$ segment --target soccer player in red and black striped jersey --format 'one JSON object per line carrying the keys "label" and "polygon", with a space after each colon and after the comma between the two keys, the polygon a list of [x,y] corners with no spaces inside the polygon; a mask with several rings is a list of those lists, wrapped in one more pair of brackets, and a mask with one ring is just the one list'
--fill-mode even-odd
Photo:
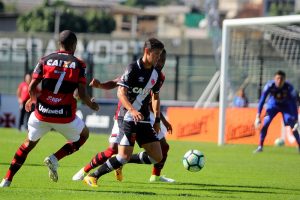
{"label": "soccer player in red and black striped jersey", "polygon": [[[26,139],[16,152],[5,177],[1,182],[0,187],[9,187],[14,176],[24,163],[28,154],[36,145],[43,136],[52,129],[54,129],[63,135],[69,141],[55,153],[45,158],[44,162],[49,170],[49,176],[52,181],[57,182],[58,178],[57,169],[59,160],[77,151],[85,142],[88,139],[89,131],[82,120],[75,115],[76,109],[76,101],[72,95],[77,88],[81,100],[88,106],[95,111],[99,110],[98,104],[92,101],[86,91],[86,84],[85,63],[77,58],[73,55],[76,49],[77,39],[76,35],[72,31],[66,30],[59,34],[59,42],[60,50],[42,58],[37,65],[33,73],[33,78],[29,86],[29,91],[30,97],[25,106],[27,111],[30,111],[32,104],[35,104],[35,111],[30,116],[28,123],[28,134]],[[41,82],[41,90],[39,95],[36,94],[36,87]]]}

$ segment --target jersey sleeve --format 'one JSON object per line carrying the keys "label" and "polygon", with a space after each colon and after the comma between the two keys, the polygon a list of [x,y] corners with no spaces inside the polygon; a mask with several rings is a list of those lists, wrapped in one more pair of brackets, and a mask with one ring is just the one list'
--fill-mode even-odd
{"label": "jersey sleeve", "polygon": [[157,81],[153,87],[152,90],[154,94],[156,94],[160,92],[160,89],[164,81],[164,75],[163,77],[162,72],[159,71],[158,73],[158,77]]}
{"label": "jersey sleeve", "polygon": [[133,67],[132,65],[128,65],[124,73],[121,77],[117,84],[117,85],[122,86],[128,88],[132,87],[133,82],[134,78],[134,72]]}
{"label": "jersey sleeve", "polygon": [[79,83],[86,84],[87,80],[86,79],[86,65],[83,61],[79,60],[78,60],[80,64],[79,79]]}
{"label": "jersey sleeve", "polygon": [[271,86],[272,86],[271,82],[268,82],[264,87],[259,101],[258,108],[258,114],[260,115],[264,105],[266,99],[269,94]]}
{"label": "jersey sleeve", "polygon": [[290,102],[290,105],[294,112],[293,111],[293,115],[296,119],[298,122],[298,104],[299,98],[298,93],[293,86],[289,83],[289,90],[290,96],[291,98],[289,104]]}
{"label": "jersey sleeve", "polygon": [[161,77],[160,84],[160,88],[161,88],[165,80],[165,76],[161,71]]}
{"label": "jersey sleeve", "polygon": [[37,64],[33,72],[32,77],[34,79],[42,79],[43,77],[43,60],[40,60]]}
{"label": "jersey sleeve", "polygon": [[291,84],[289,84],[289,91],[290,95],[295,102],[297,102],[299,97],[298,98],[298,93],[297,92]]}

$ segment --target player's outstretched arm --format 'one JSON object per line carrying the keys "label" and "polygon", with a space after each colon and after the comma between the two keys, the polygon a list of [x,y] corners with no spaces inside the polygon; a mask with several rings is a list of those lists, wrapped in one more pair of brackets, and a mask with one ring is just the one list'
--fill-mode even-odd
{"label": "player's outstretched arm", "polygon": [[172,126],[167,120],[161,111],[160,116],[161,120],[164,125],[166,128],[169,134],[172,134]]}
{"label": "player's outstretched arm", "polygon": [[78,90],[78,94],[82,102],[83,102],[89,107],[93,110],[98,111],[99,109],[99,105],[95,102],[92,100],[95,98],[90,98],[90,97],[87,93],[85,85],[81,83],[79,83]]}
{"label": "player's outstretched arm", "polygon": [[116,79],[107,81],[102,83],[97,79],[93,78],[89,85],[90,86],[95,88],[106,89],[104,90],[109,90],[113,89],[117,87],[117,84],[120,78],[118,76]]}

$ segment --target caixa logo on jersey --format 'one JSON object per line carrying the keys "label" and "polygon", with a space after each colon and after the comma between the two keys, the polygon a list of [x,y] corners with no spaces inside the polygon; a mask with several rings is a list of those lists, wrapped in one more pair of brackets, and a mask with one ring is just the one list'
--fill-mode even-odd
{"label": "caixa logo on jersey", "polygon": [[151,89],[147,88],[143,88],[135,87],[132,89],[133,93],[141,94],[142,95],[146,95],[150,93]]}
{"label": "caixa logo on jersey", "polygon": [[48,66],[60,67],[65,68],[75,69],[76,67],[76,63],[74,62],[68,61],[58,60],[48,59],[50,60],[46,60],[48,61],[46,62]]}

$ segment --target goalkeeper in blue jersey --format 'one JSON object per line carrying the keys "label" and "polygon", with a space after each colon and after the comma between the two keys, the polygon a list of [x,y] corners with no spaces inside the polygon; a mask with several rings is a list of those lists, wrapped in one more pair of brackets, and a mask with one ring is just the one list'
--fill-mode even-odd
{"label": "goalkeeper in blue jersey", "polygon": [[253,152],[255,153],[262,152],[265,138],[267,133],[268,128],[272,120],[278,112],[282,113],[284,124],[286,126],[291,126],[293,134],[298,144],[298,150],[300,154],[300,140],[298,130],[297,130],[299,125],[298,122],[298,94],[294,88],[289,82],[285,81],[286,77],[285,72],[280,70],[275,73],[274,79],[267,82],[264,88],[259,101],[258,110],[255,121],[255,126],[257,129],[260,125],[260,117],[264,104],[267,98],[266,107],[266,114],[263,119],[264,123],[261,129],[260,134],[260,139],[258,148]]}

